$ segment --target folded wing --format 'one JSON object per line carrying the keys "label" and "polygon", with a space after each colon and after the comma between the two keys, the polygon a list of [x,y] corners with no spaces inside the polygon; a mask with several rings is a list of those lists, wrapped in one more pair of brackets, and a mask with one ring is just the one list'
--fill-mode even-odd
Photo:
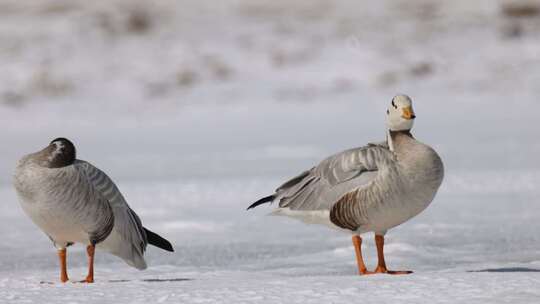
{"label": "folded wing", "polygon": [[363,147],[348,150],[332,156],[324,160],[317,166],[296,176],[279,187],[273,195],[267,197],[252,205],[254,207],[262,202],[275,201],[279,202],[279,207],[302,211],[331,210],[335,203],[348,193],[364,187],[368,187],[372,182],[390,162],[394,160],[394,155],[385,144],[370,144]]}
{"label": "folded wing", "polygon": [[147,267],[143,256],[148,243],[147,236],[140,219],[134,211],[129,206],[114,182],[102,171],[89,163],[85,161],[77,160],[74,165],[82,173],[87,177],[90,182],[109,203],[113,211],[114,217],[114,227],[111,233],[107,239],[98,245],[111,253],[120,257],[125,260],[128,264],[139,269],[144,269]]}

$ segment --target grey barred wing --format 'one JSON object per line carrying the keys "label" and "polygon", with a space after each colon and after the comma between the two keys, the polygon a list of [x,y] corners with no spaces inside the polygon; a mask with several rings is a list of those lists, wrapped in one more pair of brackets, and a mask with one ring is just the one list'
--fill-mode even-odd
{"label": "grey barred wing", "polygon": [[113,181],[102,171],[96,167],[85,161],[77,160],[74,164],[79,171],[86,175],[89,181],[109,203],[113,211],[115,219],[114,231],[120,236],[123,244],[117,244],[117,246],[124,246],[127,244],[131,245],[138,254],[142,256],[147,246],[147,237],[140,219],[135,212],[131,209],[123,196]]}
{"label": "grey barred wing", "polygon": [[317,166],[290,180],[277,189],[275,199],[279,201],[279,207],[294,210],[331,210],[334,204],[349,192],[368,186],[380,173],[379,169],[387,164],[394,159],[393,153],[389,151],[387,147],[382,145],[370,144],[370,145],[345,151],[332,156],[324,160]]}

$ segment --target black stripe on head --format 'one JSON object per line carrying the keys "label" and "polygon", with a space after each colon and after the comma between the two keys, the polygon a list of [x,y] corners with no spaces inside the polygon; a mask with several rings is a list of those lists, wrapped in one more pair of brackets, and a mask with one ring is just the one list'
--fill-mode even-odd
{"label": "black stripe on head", "polygon": [[58,168],[66,166],[73,164],[76,158],[76,150],[74,144],[69,140],[65,138],[57,138],[52,140],[48,148],[48,153],[47,158],[49,163],[49,167],[54,168]]}

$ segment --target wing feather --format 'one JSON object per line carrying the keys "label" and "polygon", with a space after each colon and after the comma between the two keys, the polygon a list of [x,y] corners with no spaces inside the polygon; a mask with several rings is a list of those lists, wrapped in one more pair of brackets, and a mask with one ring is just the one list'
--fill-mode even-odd
{"label": "wing feather", "polygon": [[332,156],[324,160],[317,166],[305,172],[285,183],[276,191],[276,198],[279,202],[279,207],[294,210],[331,210],[334,204],[338,202],[343,196],[352,191],[368,186],[380,173],[379,167],[384,166],[389,160],[393,160],[394,156],[392,152],[384,145],[378,144],[370,144],[366,146],[345,151]]}
{"label": "wing feather", "polygon": [[109,203],[113,211],[115,220],[113,230],[110,236],[100,245],[112,253],[124,259],[129,264],[141,269],[147,268],[143,256],[148,242],[146,234],[140,219],[135,212],[131,209],[116,185],[105,173],[96,167],[85,161],[78,160],[75,164],[76,168],[86,175],[91,183],[98,191]]}

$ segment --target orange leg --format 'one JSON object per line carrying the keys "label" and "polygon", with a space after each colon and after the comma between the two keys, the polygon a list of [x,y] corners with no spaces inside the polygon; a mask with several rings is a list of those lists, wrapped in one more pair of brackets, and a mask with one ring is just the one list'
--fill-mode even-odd
{"label": "orange leg", "polygon": [[355,235],[352,237],[352,241],[355,248],[356,257],[357,261],[359,275],[364,275],[369,274],[371,273],[367,271],[367,269],[363,260],[361,247],[362,243],[362,239],[359,235]]}
{"label": "orange leg", "polygon": [[65,248],[58,250],[58,254],[60,262],[61,272],[60,277],[60,281],[63,283],[67,282],[69,280],[67,272],[67,261],[66,263],[67,257],[67,249]]}
{"label": "orange leg", "polygon": [[94,262],[95,246],[93,245],[89,245],[87,246],[88,264],[88,274],[86,278],[83,282],[90,283],[94,283]]}
{"label": "orange leg", "polygon": [[376,270],[375,268],[375,273],[385,273],[393,275],[407,274],[411,274],[413,272],[411,271],[394,271],[388,270],[385,262],[384,253],[384,236],[379,235],[375,235],[376,247],[377,247],[378,263]]}

